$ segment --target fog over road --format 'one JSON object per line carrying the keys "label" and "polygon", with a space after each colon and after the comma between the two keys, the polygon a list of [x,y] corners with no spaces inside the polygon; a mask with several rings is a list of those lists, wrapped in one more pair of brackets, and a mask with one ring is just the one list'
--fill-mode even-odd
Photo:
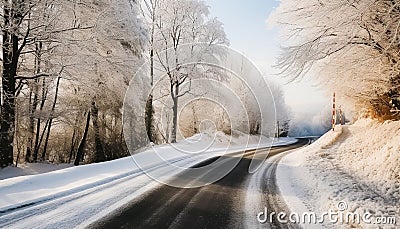
{"label": "fog over road", "polygon": [[[268,207],[269,211],[273,211],[278,212],[282,211],[287,212],[286,206],[279,195],[279,191],[276,185],[275,172],[280,159],[289,151],[303,146],[309,144],[309,139],[300,139],[297,143],[291,145],[274,147],[270,151],[268,157],[274,157],[269,160],[254,174],[249,174],[248,171],[250,163],[254,155],[254,151],[246,152],[244,157],[240,161],[238,165],[226,176],[220,180],[214,183],[203,187],[188,189],[171,187],[167,185],[163,185],[151,192],[127,204],[100,221],[89,226],[92,228],[242,228],[251,226],[268,227],[257,222],[257,212],[264,210],[264,206]],[[253,213],[246,212],[246,193],[248,191],[248,184],[251,179],[258,179],[258,187],[257,194],[260,200],[259,209]],[[184,172],[174,179],[184,179],[190,182],[190,179],[202,179],[192,177]],[[224,155],[223,161],[219,162],[221,167],[230,162],[235,156],[233,155],[229,157]],[[214,162],[219,158],[212,158],[197,165],[194,167],[201,167]],[[275,224],[269,225],[273,228],[292,227],[294,225],[281,225]],[[205,172],[204,176],[210,174],[219,172],[218,167],[211,171]]]}

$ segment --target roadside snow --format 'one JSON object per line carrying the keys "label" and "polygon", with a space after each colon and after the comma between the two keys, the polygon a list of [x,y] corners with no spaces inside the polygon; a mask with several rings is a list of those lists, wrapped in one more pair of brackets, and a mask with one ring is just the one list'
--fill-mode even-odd
{"label": "roadside snow", "polygon": [[1,169],[0,170],[0,180],[1,180],[14,177],[39,174],[67,168],[68,168],[72,166],[71,164],[58,164],[56,165],[48,163],[28,163],[26,164],[21,164],[17,166],[19,167],[9,167]]}
{"label": "roadside snow", "polygon": [[[35,225],[39,227],[67,227],[84,226],[107,214],[126,203],[160,185],[155,181],[150,179],[142,170],[159,170],[163,177],[172,177],[180,171],[166,164],[173,164],[179,167],[189,167],[209,158],[239,151],[269,146],[273,139],[262,138],[259,145],[260,137],[254,136],[237,135],[233,138],[226,136],[220,132],[213,134],[201,134],[176,144],[158,146],[146,150],[133,156],[108,162],[79,166],[36,175],[22,176],[0,180],[0,227],[31,227]],[[297,140],[292,138],[283,138],[278,141],[274,141],[274,145],[294,144]],[[161,156],[164,161],[155,160],[155,154]],[[140,169],[134,161],[141,161]]]}
{"label": "roadside snow", "polygon": [[[379,226],[395,227],[400,225],[400,122],[386,122],[382,124],[368,119],[361,119],[353,125],[340,127],[334,132],[330,131],[310,146],[283,157],[277,169],[277,183],[281,192],[291,211],[296,213],[315,212],[318,217],[324,212],[331,210],[345,215],[356,212],[362,217],[367,212],[371,214],[371,224],[361,219],[360,223],[345,219],[343,224],[335,222],[331,223],[326,217],[324,223],[314,225],[304,224],[303,226],[308,228],[313,227],[318,228],[322,226],[329,227],[341,227],[346,228],[350,226],[358,228],[375,228]],[[377,220],[387,220],[394,215],[397,224],[386,223],[374,224]],[[339,211],[338,204],[346,207],[345,211]]]}

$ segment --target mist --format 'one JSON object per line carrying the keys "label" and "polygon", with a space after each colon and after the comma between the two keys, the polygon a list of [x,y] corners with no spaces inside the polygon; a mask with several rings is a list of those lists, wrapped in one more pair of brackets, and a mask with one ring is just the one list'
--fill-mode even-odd
{"label": "mist", "polygon": [[331,108],[329,105],[325,105],[319,110],[309,110],[305,109],[294,113],[292,110],[290,113],[290,119],[289,136],[293,137],[312,136],[320,136],[324,134],[330,130],[331,126]]}

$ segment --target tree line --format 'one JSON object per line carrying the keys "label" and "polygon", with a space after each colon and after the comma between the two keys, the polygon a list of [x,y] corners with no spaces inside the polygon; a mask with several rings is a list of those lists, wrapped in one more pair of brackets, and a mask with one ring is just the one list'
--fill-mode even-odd
{"label": "tree line", "polygon": [[[151,142],[157,143],[176,142],[178,137],[178,113],[179,99],[191,93],[190,82],[199,75],[206,74],[207,70],[196,66],[183,66],[186,60],[180,55],[188,50],[182,46],[192,43],[189,57],[193,60],[201,61],[215,54],[205,57],[205,53],[214,53],[213,46],[229,44],[221,22],[210,16],[209,7],[201,0],[118,0],[6,0],[1,3],[2,54],[0,159],[0,166],[4,167],[22,162],[35,162],[46,161],[54,163],[89,163],[115,159],[129,155],[124,136],[123,104],[126,91],[133,76],[145,63],[149,63],[148,74],[137,88],[152,88],[155,84],[155,74],[161,71],[168,76],[157,92],[149,94],[144,111],[135,110],[138,116],[145,116],[146,134],[142,130],[134,131],[137,146],[142,147]],[[167,98],[170,103],[168,117],[161,120],[160,105],[161,98]],[[210,77],[218,78],[218,73],[211,73]]]}
{"label": "tree line", "polygon": [[1,3],[1,12],[0,22],[2,33],[1,99],[0,166],[3,167],[21,162],[30,162],[47,161],[59,163],[73,163],[102,161],[120,157],[127,154],[122,135],[122,121],[120,108],[124,94],[119,89],[127,87],[131,74],[140,64],[142,54],[146,46],[147,32],[143,21],[136,17],[139,13],[138,2],[131,0],[122,1],[58,0],[6,0]]}
{"label": "tree line", "polygon": [[[186,64],[222,60],[227,53],[223,47],[230,45],[222,24],[217,18],[210,16],[209,6],[202,0],[28,0],[6,0],[1,3],[2,54],[0,160],[0,167],[27,162],[74,163],[75,165],[105,161],[127,156],[133,151],[151,144],[173,143],[180,139],[200,132],[203,119],[211,120],[219,130],[232,135],[232,118],[219,104],[205,99],[194,99],[209,94],[219,100],[225,96],[214,82],[221,82],[236,92],[245,105],[243,112],[234,112],[240,131],[250,134],[260,134],[262,123],[259,105],[249,89],[232,75],[223,69],[199,64]],[[287,113],[280,99],[276,112]],[[278,99],[283,92],[276,87],[272,92]],[[248,66],[238,66],[244,61],[239,59],[236,68],[251,69],[249,61]],[[128,99],[134,105],[125,109],[124,105]],[[134,78],[141,71],[145,72],[140,79]],[[275,113],[275,109],[268,108],[268,113]],[[140,99],[143,93],[146,99]],[[127,94],[131,89],[134,94]]]}

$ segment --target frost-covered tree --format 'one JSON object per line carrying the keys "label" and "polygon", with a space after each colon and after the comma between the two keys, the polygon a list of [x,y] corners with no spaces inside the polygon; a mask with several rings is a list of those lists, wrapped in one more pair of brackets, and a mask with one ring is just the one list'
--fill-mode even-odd
{"label": "frost-covered tree", "polygon": [[339,95],[359,107],[366,108],[376,116],[382,118],[388,118],[395,117],[390,112],[392,106],[399,109],[399,81],[400,77],[399,58],[399,41],[400,5],[399,1],[383,0],[349,1],[342,0],[324,1],[318,0],[296,1],[283,0],[269,20],[281,26],[284,36],[287,40],[278,64],[286,75],[293,80],[301,78],[307,74],[312,75],[325,87],[337,91]]}
{"label": "frost-covered tree", "polygon": [[[71,161],[76,150],[83,152],[84,146],[90,147],[91,143],[86,142],[93,139],[94,149],[93,161],[108,159],[113,156],[102,155],[107,149],[110,142],[123,146],[121,109],[124,93],[132,74],[140,63],[140,56],[146,44],[147,31],[138,15],[137,2],[132,0],[116,1],[106,0],[102,1],[38,0],[29,1],[15,0],[8,0],[1,3],[2,12],[0,19],[2,34],[2,88],[0,150],[0,166],[11,165],[17,150],[17,162],[24,151],[26,161],[55,160],[64,162]],[[72,142],[66,156],[61,154],[67,147],[67,142]],[[73,136],[71,141],[69,132]]]}
{"label": "frost-covered tree", "polygon": [[[2,94],[1,115],[0,148],[0,166],[6,166],[12,164],[13,160],[14,146],[14,139],[16,131],[17,98],[25,88],[32,86],[40,80],[42,81],[41,104],[43,104],[47,93],[45,77],[53,76],[60,72],[60,68],[56,71],[46,71],[55,69],[42,59],[44,52],[51,52],[48,43],[55,43],[57,35],[67,31],[85,28],[72,24],[66,25],[57,20],[62,13],[59,9],[68,1],[56,0],[51,1],[37,0],[30,1],[16,0],[8,0],[1,3],[2,14],[0,18],[0,23],[2,31]],[[38,88],[34,86],[34,91],[29,95],[38,96]],[[36,98],[32,103],[40,103]],[[34,83],[29,83],[28,81],[34,81]],[[31,114],[33,113],[30,107]]]}
{"label": "frost-covered tree", "polygon": [[[171,108],[173,113],[172,117],[171,142],[176,142],[178,122],[178,105],[179,98],[191,92],[190,81],[200,74],[200,70],[196,64],[189,66],[184,65],[190,63],[199,62],[213,55],[205,51],[204,47],[211,49],[214,45],[221,44],[227,44],[228,42],[221,23],[217,19],[209,17],[209,12],[208,7],[203,1],[193,0],[186,0],[182,1],[174,0],[149,0],[144,3],[148,22],[149,22],[151,31],[150,42],[150,66],[151,82],[159,79],[154,79],[154,60],[158,66],[160,66],[169,79],[167,85],[165,85],[173,103]],[[148,132],[151,127],[150,122],[151,118],[147,118],[147,128]],[[146,112],[148,116],[152,115],[152,111]],[[151,105],[148,104],[146,108],[150,110]],[[153,134],[147,133],[151,136]]]}
{"label": "frost-covered tree", "polygon": [[[143,22],[139,17],[138,2],[127,0],[125,1],[103,1],[90,13],[94,15],[96,11],[101,11],[101,17],[85,19],[89,23],[94,25],[92,31],[81,31],[72,36],[79,41],[70,47],[75,56],[69,60],[72,67],[68,69],[71,77],[67,85],[68,94],[63,98],[70,101],[77,110],[84,111],[91,116],[77,113],[82,117],[87,117],[86,122],[90,122],[92,128],[84,128],[82,136],[88,131],[92,131],[87,139],[80,138],[80,145],[86,142],[94,152],[88,156],[86,162],[96,162],[113,159],[127,154],[122,133],[122,109],[125,92],[134,73],[143,62],[140,58],[147,44],[147,31]],[[78,146],[77,158],[82,161],[84,152]],[[75,115],[66,119],[70,122],[75,119]],[[75,98],[72,102],[70,97]],[[79,163],[75,159],[75,164]]]}
{"label": "frost-covered tree", "polygon": [[[160,9],[160,0],[143,0],[140,5],[141,13],[146,22],[148,26],[149,33],[148,34],[148,56],[150,79],[150,86],[153,87],[154,85],[154,74],[155,70],[154,68],[155,54],[156,50],[155,49],[156,29],[156,25],[158,18],[158,11],[163,9]],[[146,102],[145,119],[146,132],[150,142],[157,142],[157,138],[156,129],[154,121],[154,112],[155,114],[153,103],[153,93],[150,93]]]}

